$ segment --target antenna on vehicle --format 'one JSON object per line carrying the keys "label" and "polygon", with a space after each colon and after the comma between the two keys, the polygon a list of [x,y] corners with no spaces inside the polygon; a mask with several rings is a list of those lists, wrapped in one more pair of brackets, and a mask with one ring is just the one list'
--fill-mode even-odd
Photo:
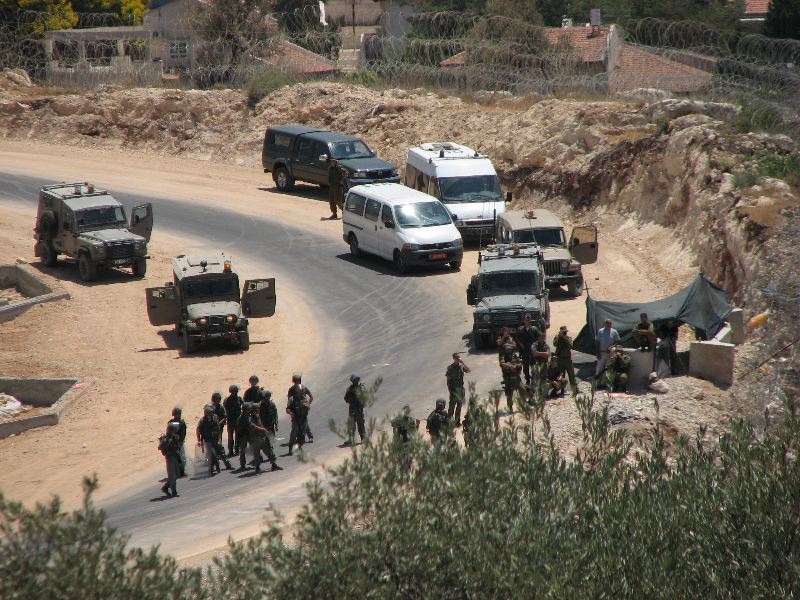
{"label": "antenna on vehicle", "polygon": [[203,271],[204,272],[206,271],[207,263],[208,265],[207,261],[203,260],[201,260],[199,264]]}
{"label": "antenna on vehicle", "polygon": [[440,149],[439,156],[440,158],[444,158],[445,157],[445,153],[444,149]]}

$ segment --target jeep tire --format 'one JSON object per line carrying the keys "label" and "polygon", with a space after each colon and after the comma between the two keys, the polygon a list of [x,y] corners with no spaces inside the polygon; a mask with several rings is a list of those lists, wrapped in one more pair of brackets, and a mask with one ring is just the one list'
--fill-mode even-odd
{"label": "jeep tire", "polygon": [[51,211],[46,211],[41,216],[39,224],[39,233],[42,239],[49,240],[53,239],[57,234],[57,226],[55,214]]}
{"label": "jeep tire", "polygon": [[58,260],[58,255],[53,246],[51,241],[46,239],[47,240],[41,240],[38,244],[38,253],[41,260],[42,264],[48,267],[52,267],[56,265]]}
{"label": "jeep tire", "polygon": [[78,266],[80,278],[85,282],[90,282],[96,279],[97,275],[97,265],[93,262],[91,260],[88,253],[84,252],[79,255]]}
{"label": "jeep tire", "polygon": [[582,294],[584,286],[584,282],[582,274],[579,274],[577,279],[568,281],[568,292],[571,296],[576,297],[580,297]]}
{"label": "jeep tire", "polygon": [[243,331],[239,333],[239,345],[242,351],[247,351],[250,346],[249,335],[249,331]]}
{"label": "jeep tire", "polygon": [[183,348],[186,355],[192,354],[196,348],[196,342],[192,338],[188,330],[184,328],[183,333]]}
{"label": "jeep tire", "polygon": [[147,267],[147,263],[146,258],[134,258],[132,265],[132,272],[134,276],[142,278],[146,275]]}
{"label": "jeep tire", "polygon": [[292,190],[295,182],[285,167],[281,166],[275,169],[273,173],[273,179],[277,189],[282,192],[288,192]]}

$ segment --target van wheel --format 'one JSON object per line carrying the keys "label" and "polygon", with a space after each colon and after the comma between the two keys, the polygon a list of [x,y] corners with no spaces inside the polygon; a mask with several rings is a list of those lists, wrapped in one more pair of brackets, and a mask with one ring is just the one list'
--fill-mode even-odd
{"label": "van wheel", "polygon": [[294,186],[294,179],[289,174],[288,170],[284,167],[278,167],[273,174],[273,179],[278,190],[282,192],[289,192]]}
{"label": "van wheel", "polygon": [[351,233],[348,238],[349,245],[350,249],[350,252],[353,257],[360,257],[361,253],[355,233]]}
{"label": "van wheel", "polygon": [[451,261],[449,264],[452,270],[457,271],[459,271],[461,267],[463,261],[459,260],[457,261]]}
{"label": "van wheel", "polygon": [[57,263],[57,259],[58,255],[52,245],[52,242],[48,240],[39,241],[38,253],[41,260],[42,264],[49,267],[54,267]]}
{"label": "van wheel", "polygon": [[97,265],[91,261],[87,253],[82,253],[79,258],[78,265],[80,278],[85,282],[90,282],[97,278]]}
{"label": "van wheel", "polygon": [[407,267],[403,258],[399,250],[395,250],[393,257],[393,262],[396,272],[401,275],[407,272]]}
{"label": "van wheel", "polygon": [[568,282],[568,292],[571,296],[576,297],[581,296],[583,291],[584,285],[584,280],[581,274],[577,280],[573,280]]}

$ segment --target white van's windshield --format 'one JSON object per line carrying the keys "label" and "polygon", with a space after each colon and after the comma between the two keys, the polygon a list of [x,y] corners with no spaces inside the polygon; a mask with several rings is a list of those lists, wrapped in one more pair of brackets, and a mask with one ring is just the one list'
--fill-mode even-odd
{"label": "white van's windshield", "polygon": [[466,177],[438,178],[438,184],[442,201],[446,203],[460,203],[494,201],[502,201],[502,196],[498,179],[496,175],[481,175]]}
{"label": "white van's windshield", "polygon": [[398,225],[403,228],[411,228],[437,226],[448,224],[452,222],[450,215],[441,203],[437,202],[422,202],[417,203],[402,205],[395,208],[395,212]]}

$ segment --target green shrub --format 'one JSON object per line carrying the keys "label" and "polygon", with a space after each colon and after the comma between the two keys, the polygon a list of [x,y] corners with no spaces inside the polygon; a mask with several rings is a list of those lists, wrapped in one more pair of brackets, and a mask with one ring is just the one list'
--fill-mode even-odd
{"label": "green shrub", "polygon": [[780,115],[774,107],[766,102],[754,100],[742,100],[740,107],[740,111],[735,121],[739,130],[745,132],[770,132],[779,130],[783,122],[783,120]]}
{"label": "green shrub", "polygon": [[262,71],[250,78],[245,87],[245,91],[247,96],[249,106],[254,107],[264,98],[273,92],[283,87],[297,83],[297,78],[287,71],[277,68],[273,68]]}
{"label": "green shrub", "polygon": [[345,80],[349,83],[366,87],[374,87],[379,86],[383,81],[376,71],[368,68],[360,68],[345,75]]}
{"label": "green shrub", "polygon": [[800,187],[800,157],[796,154],[772,154],[758,159],[758,167],[760,175],[784,180],[791,185],[796,187]]}
{"label": "green shrub", "polygon": [[759,179],[758,175],[752,171],[744,170],[733,172],[733,186],[738,189],[751,187],[757,184]]}

